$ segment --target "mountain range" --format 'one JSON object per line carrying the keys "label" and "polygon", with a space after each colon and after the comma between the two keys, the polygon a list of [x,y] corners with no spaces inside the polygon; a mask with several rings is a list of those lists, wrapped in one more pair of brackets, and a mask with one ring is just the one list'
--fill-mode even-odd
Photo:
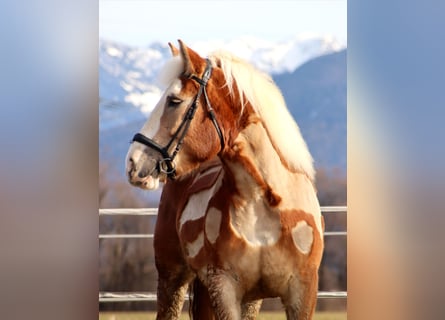
{"label": "mountain range", "polygon": [[[337,168],[346,173],[346,46],[331,37],[298,36],[287,41],[273,42],[246,37],[229,41],[211,41],[186,44],[203,56],[219,48],[229,51],[252,63],[258,68],[270,74],[282,91],[288,107],[298,124],[315,160],[315,166],[330,169]],[[101,38],[99,46],[99,92],[100,96],[99,115],[99,144],[101,161],[105,161],[123,175],[124,161],[130,139],[141,127],[159,99],[162,92],[156,81],[156,77],[160,69],[171,55],[167,44],[154,43],[144,48],[133,47]]]}
{"label": "mountain range", "polygon": [[342,51],[321,56],[313,59],[304,64],[291,73],[280,74],[273,77],[276,83],[281,89],[289,110],[297,122],[314,158],[316,167],[322,167],[330,169],[337,168],[346,173],[346,131],[347,123],[346,100],[347,87],[346,49]]}

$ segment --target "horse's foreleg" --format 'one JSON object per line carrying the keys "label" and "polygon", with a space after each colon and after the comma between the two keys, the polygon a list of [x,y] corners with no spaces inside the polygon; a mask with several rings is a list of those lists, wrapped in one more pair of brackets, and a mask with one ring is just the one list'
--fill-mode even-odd
{"label": "horse's foreleg", "polygon": [[238,284],[236,279],[222,270],[209,267],[207,275],[209,296],[217,319],[220,320],[241,320],[241,303],[238,292]]}
{"label": "horse's foreleg", "polygon": [[193,298],[191,299],[190,314],[192,320],[214,320],[215,318],[208,291],[207,289],[197,276],[190,286],[191,291]]}
{"label": "horse's foreleg", "polygon": [[288,294],[281,298],[285,307],[287,320],[308,320],[312,319],[315,309],[317,300],[318,278],[318,270],[314,268],[305,272],[305,278],[298,280],[294,277],[290,282]]}
{"label": "horse's foreleg", "polygon": [[173,275],[169,272],[161,272],[158,279],[157,296],[157,313],[156,320],[172,320],[179,319],[182,309],[190,280],[194,276],[189,272],[183,272],[185,271]]}

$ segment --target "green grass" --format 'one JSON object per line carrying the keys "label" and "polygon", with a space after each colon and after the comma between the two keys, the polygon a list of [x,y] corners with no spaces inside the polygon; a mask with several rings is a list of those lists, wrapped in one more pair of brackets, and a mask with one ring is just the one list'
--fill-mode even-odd
{"label": "green grass", "polygon": [[[101,312],[99,315],[99,320],[155,320],[155,312]],[[317,312],[312,320],[346,320],[347,316],[346,312]],[[257,319],[260,320],[285,320],[286,318],[284,312],[260,312],[260,313]],[[189,318],[187,313],[183,313],[181,320],[188,320]]]}

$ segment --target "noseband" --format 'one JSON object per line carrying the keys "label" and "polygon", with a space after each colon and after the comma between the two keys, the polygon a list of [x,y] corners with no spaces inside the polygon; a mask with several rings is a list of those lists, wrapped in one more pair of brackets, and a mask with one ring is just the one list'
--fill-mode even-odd
{"label": "noseband", "polygon": [[[153,140],[140,133],[135,134],[132,141],[135,141],[155,150],[161,154],[163,158],[157,162],[156,167],[158,171],[166,174],[169,178],[173,179],[175,178],[176,170],[175,165],[173,161],[177,154],[181,148],[182,144],[196,111],[200,96],[203,94],[206,102],[207,110],[208,114],[214,125],[220,140],[221,148],[221,152],[224,148],[225,144],[223,135],[218,123],[213,109],[208,98],[207,93],[205,89],[212,72],[212,67],[208,58],[207,61],[206,68],[201,79],[193,75],[191,78],[200,84],[198,92],[186,113],[181,123],[166,146],[162,147]],[[176,139],[177,143],[171,155],[168,150],[169,150]]]}

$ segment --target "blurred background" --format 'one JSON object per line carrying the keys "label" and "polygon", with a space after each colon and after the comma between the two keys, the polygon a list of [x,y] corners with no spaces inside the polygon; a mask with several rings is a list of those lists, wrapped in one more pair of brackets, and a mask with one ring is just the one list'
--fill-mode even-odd
{"label": "blurred background", "polygon": [[[346,87],[347,76],[346,61],[347,42],[346,23],[346,1],[129,1],[99,1],[99,208],[134,208],[157,207],[161,191],[143,191],[128,185],[125,175],[125,156],[132,136],[140,129],[161,96],[162,91],[155,78],[163,65],[171,56],[167,43],[182,39],[188,46],[204,56],[214,50],[223,49],[238,55],[272,76],[284,95],[288,108],[298,124],[314,158],[317,171],[317,186],[320,203],[324,206],[346,205]],[[99,291],[156,291],[156,273],[151,239],[100,239],[99,255]],[[326,247],[320,272],[320,291],[347,291],[346,236],[326,237]],[[100,216],[99,234],[130,233],[153,233],[155,217]],[[100,303],[100,310],[153,310],[156,304],[147,302],[127,302],[123,303]],[[330,213],[325,215],[326,231],[346,231],[346,213]],[[318,310],[346,310],[346,299],[325,299],[318,302]],[[282,310],[279,300],[265,303],[263,309]]]}

